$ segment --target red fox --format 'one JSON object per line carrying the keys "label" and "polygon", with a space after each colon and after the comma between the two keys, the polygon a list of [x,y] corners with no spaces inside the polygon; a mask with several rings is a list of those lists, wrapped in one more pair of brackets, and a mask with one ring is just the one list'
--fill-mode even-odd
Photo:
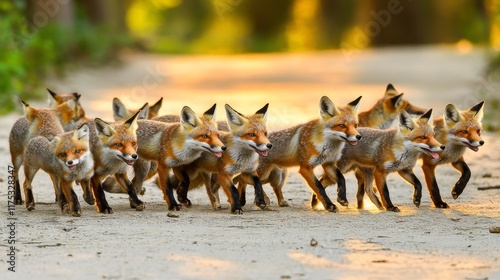
{"label": "red fox", "polygon": [[161,98],[152,106],[139,109],[135,110],[128,109],[118,98],[113,98],[113,115],[115,121],[122,121],[128,119],[138,111],[140,111],[139,119],[151,119],[158,116],[159,111],[162,105],[163,98]]}
{"label": "red fox", "polygon": [[139,112],[124,122],[120,122],[111,124],[97,118],[93,121],[88,122],[90,130],[90,144],[93,160],[94,158],[94,174],[91,179],[92,190],[96,203],[97,212],[110,214],[114,212],[107,202],[105,196],[101,183],[108,176],[114,176],[117,181],[120,185],[129,195],[131,204],[139,211],[143,210],[145,206],[143,202],[139,200],[134,187],[128,178],[127,171],[127,167],[133,165],[139,157],[137,153],[138,143],[136,132],[138,127],[137,120]]}
{"label": "red fox", "polygon": [[50,107],[54,107],[59,105],[67,101],[72,100],[76,101],[76,106],[74,116],[72,122],[67,124],[63,124],[65,131],[69,131],[74,130],[81,125],[82,121],[87,120],[86,116],[85,111],[80,103],[81,94],[75,92],[68,94],[58,94],[47,88],[47,90],[51,96],[49,100]]}
{"label": "red fox", "polygon": [[[189,164],[200,157],[203,152],[207,152],[217,157],[221,157],[225,147],[218,137],[218,131],[214,120],[216,104],[204,113],[202,117],[197,117],[190,107],[185,106],[181,111],[180,118],[180,123],[169,124],[150,120],[138,120],[139,127],[137,133],[139,146],[138,153],[142,161],[156,161],[158,168],[159,184],[167,204],[169,210],[180,210],[180,206],[175,200],[173,193],[173,187],[168,178],[169,172],[173,167]],[[141,162],[138,162],[135,169],[137,184],[136,188],[140,190],[149,170],[143,168]]]}
{"label": "red fox", "polygon": [[[435,159],[439,158],[439,153],[446,147],[435,139],[433,128],[429,121],[432,113],[432,109],[417,119],[413,119],[402,109],[399,116],[399,128],[383,130],[370,128],[358,128],[363,140],[356,146],[345,146],[340,159],[336,164],[341,173],[349,171],[354,165],[360,166],[363,173],[365,189],[371,200],[380,208],[384,207],[388,211],[399,212],[399,208],[392,204],[386,182],[386,176],[390,173],[396,171],[407,181],[414,186],[413,203],[418,206],[421,198],[421,184],[412,171],[418,159],[422,154]],[[321,180],[325,187],[336,181],[335,176],[325,173]],[[381,204],[371,189],[373,178],[382,200]],[[363,196],[358,189],[358,208],[362,203]],[[311,203],[315,203],[314,196]]]}
{"label": "red fox", "polygon": [[[46,137],[38,136],[30,140],[26,148],[25,155],[24,171],[26,176],[23,186],[26,199],[26,206],[29,211],[35,209],[35,203],[32,188],[32,182],[35,175],[40,168],[49,174],[53,182],[56,195],[62,211],[70,213],[74,216],[81,216],[81,209],[76,194],[73,190],[72,185],[73,181],[78,181],[82,180],[88,182],[92,176],[94,171],[93,160],[90,152],[89,141],[89,127],[85,124],[73,132],[68,132],[56,135],[49,141]],[[87,185],[84,190],[90,190]]]}
{"label": "red fox", "polygon": [[379,100],[376,103],[371,109],[359,113],[358,115],[360,127],[368,127],[384,129],[390,128],[399,113],[403,108],[407,113],[412,114],[420,115],[425,113],[425,110],[409,103],[407,100],[403,99],[403,93],[399,93],[392,84],[388,84],[384,96]]}
{"label": "red fox", "polygon": [[15,171],[15,202],[18,206],[23,204],[19,181],[19,172],[24,160],[24,152],[29,140],[37,136],[42,136],[46,137],[50,140],[56,135],[64,132],[64,126],[69,127],[73,125],[74,121],[79,119],[79,111],[77,102],[73,99],[60,104],[53,108],[34,108],[22,101],[25,112],[25,116],[19,118],[14,124],[9,135],[9,145],[11,158]]}
{"label": "red fox", "polygon": [[263,209],[267,206],[262,195],[262,186],[256,171],[259,160],[259,156],[265,157],[272,146],[267,136],[267,116],[268,104],[259,110],[252,116],[245,116],[236,111],[226,103],[225,107],[227,119],[231,129],[231,133],[221,133],[221,139],[226,148],[221,157],[215,157],[205,154],[189,164],[177,167],[173,169],[175,174],[181,182],[177,190],[179,201],[184,203],[191,204],[187,197],[187,190],[198,187],[204,183],[213,208],[217,210],[220,206],[220,202],[218,198],[218,188],[213,188],[211,180],[211,175],[216,176],[216,181],[223,189],[227,196],[231,206],[230,213],[241,213],[242,211],[238,191],[232,183],[233,176],[241,173],[244,179],[250,180],[251,184],[255,186],[258,200],[256,204]]}
{"label": "red fox", "polygon": [[443,143],[446,147],[439,158],[426,157],[422,157],[423,161],[422,167],[429,192],[434,205],[438,208],[449,208],[448,204],[442,200],[435,175],[435,170],[438,165],[449,163],[462,174],[456,183],[450,192],[455,200],[462,193],[470,178],[471,174],[470,170],[464,159],[463,155],[468,148],[476,152],[478,151],[480,146],[484,145],[484,141],[481,138],[481,133],[482,127],[481,122],[483,115],[484,100],[476,105],[467,110],[461,111],[451,104],[446,106],[444,117],[436,117],[434,120],[434,129],[437,139]]}
{"label": "red fox", "polygon": [[[336,107],[328,97],[323,96],[320,101],[320,119],[315,120],[286,129],[269,133],[269,140],[274,146],[267,157],[260,157],[259,165],[257,170],[260,180],[264,182],[269,182],[269,177],[271,173],[281,172],[274,167],[284,168],[295,166],[300,166],[299,172],[313,191],[317,195],[327,211],[337,212],[338,208],[331,201],[326,194],[324,188],[315,176],[313,170],[317,165],[324,165],[326,172],[337,173],[333,165],[339,158],[346,142],[355,146],[362,137],[357,130],[358,123],[357,110],[361,96],[344,107]],[[279,203],[282,207],[287,202],[283,200],[282,190],[277,185],[272,184]],[[247,182],[243,182],[242,177],[235,178],[239,183],[240,192],[244,192]],[[281,175],[275,177],[282,179]]]}

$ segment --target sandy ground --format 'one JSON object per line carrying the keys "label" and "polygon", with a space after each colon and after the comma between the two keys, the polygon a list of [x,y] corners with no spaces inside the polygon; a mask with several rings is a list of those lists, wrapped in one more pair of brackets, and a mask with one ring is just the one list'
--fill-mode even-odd
{"label": "sandy ground", "polygon": [[[355,180],[352,174],[347,174],[349,208],[341,207],[337,214],[311,210],[308,204],[310,192],[298,173],[293,171],[283,192],[291,207],[279,208],[269,185],[263,187],[273,200],[269,211],[258,210],[249,203],[243,215],[230,215],[227,208],[220,211],[212,210],[204,190],[189,192],[194,207],[176,213],[178,218],[167,217],[167,208],[160,191],[151,183],[146,184],[147,192],[142,198],[146,203],[145,212],[130,210],[127,196],[108,193],[108,201],[115,211],[112,215],[99,214],[82,200],[82,217],[77,218],[62,214],[54,202],[53,188],[47,175],[40,171],[35,180],[36,211],[28,212],[24,206],[14,208],[16,273],[8,272],[9,232],[7,214],[7,179],[10,160],[8,149],[8,133],[18,114],[0,118],[0,176],[2,187],[0,191],[3,225],[0,245],[1,279],[65,279],[69,278],[114,279],[382,279],[390,278],[438,279],[500,279],[500,235],[489,233],[489,226],[500,226],[500,189],[481,191],[478,187],[499,185],[500,151],[500,138],[490,133],[484,135],[485,145],[476,153],[468,151],[465,157],[472,171],[472,177],[463,194],[455,201],[449,191],[460,175],[449,166],[438,167],[438,180],[443,198],[451,205],[451,209],[434,209],[426,189],[419,209],[411,203],[412,188],[394,174],[388,180],[392,200],[401,210],[400,214],[376,210],[368,200],[364,211],[355,208]],[[494,89],[495,85],[479,77],[484,64],[484,53],[480,51],[461,53],[454,49],[433,47],[416,49],[384,49],[359,53],[347,61],[341,52],[292,55],[260,55],[221,57],[184,57],[128,56],[123,67],[85,70],[69,75],[66,79],[50,81],[50,86],[58,91],[79,91],[89,115],[111,120],[111,98],[117,96],[137,107],[144,101],[154,102],[161,96],[166,97],[162,113],[177,113],[184,104],[198,111],[207,109],[215,102],[221,105],[227,103],[244,113],[251,113],[270,102],[270,128],[282,127],[317,117],[319,96],[328,94],[335,103],[344,104],[363,94],[362,110],[367,108],[382,95],[386,84],[391,81],[414,104],[433,109],[440,115],[446,103],[454,103],[462,109],[479,102],[479,88]],[[335,188],[326,190],[332,199],[336,199]],[[423,179],[419,165],[414,169],[419,178]],[[220,120],[225,116],[220,105],[218,110]],[[311,239],[317,240],[317,246],[311,246]],[[76,192],[81,195],[81,188],[75,187]],[[247,198],[254,192],[249,188]]]}

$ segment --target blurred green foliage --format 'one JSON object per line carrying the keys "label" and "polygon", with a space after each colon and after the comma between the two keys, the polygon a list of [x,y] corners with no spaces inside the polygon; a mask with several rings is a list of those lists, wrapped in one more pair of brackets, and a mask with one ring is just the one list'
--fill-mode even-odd
{"label": "blurred green foliage", "polygon": [[55,22],[50,22],[44,26],[39,27],[29,26],[30,22],[26,18],[26,6],[24,1],[0,1],[0,78],[0,115],[5,114],[17,108],[21,108],[19,100],[46,97],[44,79],[50,75],[63,75],[69,69],[80,66],[94,66],[118,60],[117,50],[132,44],[132,40],[126,35],[116,35],[110,36],[110,31],[103,27],[91,25],[85,17],[77,15],[74,24],[66,25]]}

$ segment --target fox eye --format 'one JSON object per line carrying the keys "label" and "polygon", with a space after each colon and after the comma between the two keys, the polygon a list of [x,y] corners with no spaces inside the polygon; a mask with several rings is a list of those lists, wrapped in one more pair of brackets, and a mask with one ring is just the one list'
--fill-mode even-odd
{"label": "fox eye", "polygon": [[123,146],[123,144],[121,143],[116,143],[115,146],[119,148],[122,148]]}
{"label": "fox eye", "polygon": [[479,135],[481,135],[481,130],[479,128],[477,131],[478,136]]}
{"label": "fox eye", "polygon": [[268,136],[268,132],[266,132],[268,131],[264,132],[264,136],[268,137],[266,136]]}
{"label": "fox eye", "polygon": [[254,137],[257,135],[254,133],[248,133],[247,135],[250,137]]}
{"label": "fox eye", "polygon": [[204,139],[208,139],[210,137],[206,134],[204,134],[200,136]]}
{"label": "fox eye", "polygon": [[134,147],[138,144],[136,142],[132,142],[132,146]]}
{"label": "fox eye", "polygon": [[340,124],[337,126],[343,129],[346,128],[346,125],[342,124]]}
{"label": "fox eye", "polygon": [[64,158],[68,155],[65,153],[61,153],[60,152],[59,157]]}
{"label": "fox eye", "polygon": [[423,135],[419,136],[419,140],[420,139],[424,140],[427,139],[427,136]]}
{"label": "fox eye", "polygon": [[358,128],[358,124],[356,124],[353,126],[357,129]]}
{"label": "fox eye", "polygon": [[469,133],[468,132],[467,130],[461,130],[460,133],[465,135]]}
{"label": "fox eye", "polygon": [[83,151],[81,149],[77,149],[77,151],[76,149],[74,153],[77,154],[79,154]]}

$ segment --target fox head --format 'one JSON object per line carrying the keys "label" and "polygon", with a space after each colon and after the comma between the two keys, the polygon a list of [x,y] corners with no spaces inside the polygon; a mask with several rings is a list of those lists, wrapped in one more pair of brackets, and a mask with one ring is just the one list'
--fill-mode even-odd
{"label": "fox head", "polygon": [[115,121],[122,121],[127,119],[131,117],[137,112],[139,112],[138,119],[147,119],[149,114],[149,110],[148,103],[145,103],[140,109],[136,110],[131,110],[127,109],[125,105],[117,98],[114,98],[112,103],[113,111],[113,116]]}
{"label": "fox head", "polygon": [[348,143],[351,145],[356,145],[361,138],[361,136],[357,130],[358,124],[358,119],[357,114],[358,106],[361,96],[351,102],[345,107],[336,107],[334,103],[327,97],[323,96],[320,101],[320,111],[321,121],[324,127],[324,133],[329,138],[339,139]]}
{"label": "fox head", "polygon": [[431,109],[417,119],[413,119],[405,110],[401,110],[399,117],[399,131],[403,136],[404,141],[403,144],[408,150],[415,150],[426,154],[435,159],[440,158],[438,153],[445,149],[445,146],[436,140],[433,127],[430,123],[431,113],[432,115],[432,109]]}
{"label": "fox head", "polygon": [[444,119],[445,119],[448,132],[448,139],[467,147],[476,152],[478,151],[480,146],[484,145],[484,142],[481,137],[482,124],[481,123],[483,116],[484,101],[481,102],[467,110],[461,111],[457,109],[454,105],[450,104],[446,106]]}
{"label": "fox head", "polygon": [[403,98],[404,93],[399,94],[392,84],[388,84],[386,90],[383,100],[383,106],[385,114],[393,115],[397,115],[401,110],[405,110],[408,114],[420,115],[425,113],[426,111],[422,108],[413,105]]}
{"label": "fox head", "polygon": [[80,120],[85,119],[85,112],[79,101],[81,97],[81,94],[75,92],[70,94],[58,94],[47,88],[47,90],[52,98],[48,100],[51,107],[55,107],[61,104],[70,100],[74,100],[76,102],[76,106],[72,121],[76,121],[75,122]]}
{"label": "fox head", "polygon": [[269,103],[267,104],[253,115],[249,116],[245,116],[233,109],[230,105],[226,104],[225,107],[227,119],[230,126],[231,133],[234,137],[235,140],[247,144],[249,148],[253,149],[261,156],[267,156],[269,151],[272,147],[267,135],[267,121],[268,117],[267,112]]}
{"label": "fox head", "polygon": [[105,149],[112,153],[129,165],[133,165],[139,157],[137,153],[138,148],[136,131],[138,127],[137,121],[139,113],[138,111],[130,118],[122,123],[110,124],[98,118],[94,119],[97,134]]}
{"label": "fox head", "polygon": [[201,117],[197,117],[193,110],[186,106],[181,110],[180,119],[181,125],[187,136],[186,142],[188,142],[189,147],[192,148],[206,151],[215,156],[220,157],[222,156],[222,152],[226,150],[226,146],[221,141],[218,136],[217,125],[215,121],[215,113],[216,103],[211,108],[206,111]]}
{"label": "fox head", "polygon": [[73,171],[77,168],[78,164],[83,163],[86,158],[90,156],[89,141],[89,127],[85,124],[78,129],[73,132],[68,132],[63,134],[59,136],[54,137],[51,142],[53,152],[56,158],[61,161],[67,170]]}

